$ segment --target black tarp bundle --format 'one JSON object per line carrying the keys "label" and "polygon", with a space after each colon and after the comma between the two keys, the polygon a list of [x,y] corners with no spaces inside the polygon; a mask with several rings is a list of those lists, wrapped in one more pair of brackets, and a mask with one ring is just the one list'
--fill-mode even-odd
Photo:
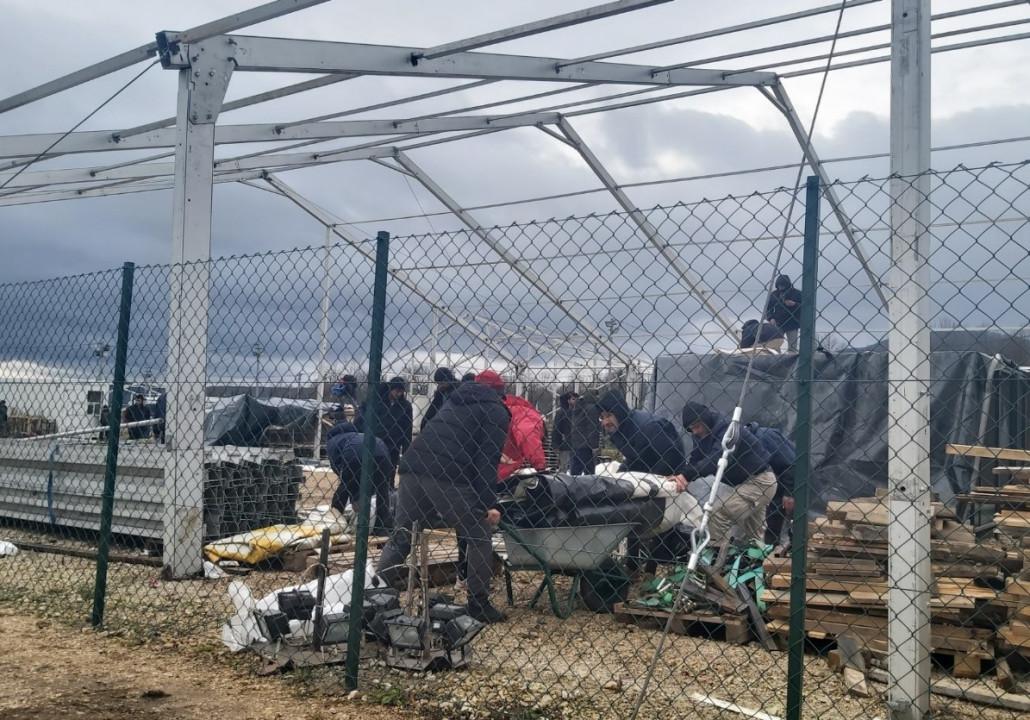
{"label": "black tarp bundle", "polygon": [[528,488],[525,499],[505,504],[504,519],[514,526],[526,528],[584,526],[630,523],[643,528],[650,528],[659,524],[664,514],[665,500],[653,498],[633,499],[634,485],[625,481],[602,476],[581,476],[540,474],[534,477],[535,486]]}
{"label": "black tarp bundle", "polygon": [[[817,351],[814,364],[811,509],[821,512],[828,501],[873,495],[877,489],[887,486],[888,355],[882,345],[867,349],[843,351],[830,357]],[[935,332],[931,346],[930,367],[931,418],[930,433],[932,488],[947,503],[958,493],[967,492],[972,481],[971,462],[945,454],[946,443],[1004,445],[1021,442],[1027,427],[1027,404],[1030,376],[1005,359],[995,364],[993,380],[987,382],[993,358],[979,352],[936,348],[955,347],[954,342],[943,342]],[[737,402],[749,358],[741,355],[683,355],[656,359],[653,403],[655,411],[679,424],[684,402],[692,399],[730,415]],[[792,436],[796,423],[796,355],[757,355],[743,410],[743,420],[781,429]],[[992,393],[984,433],[980,433],[986,392]],[[1017,404],[1005,400],[1008,394],[1024,399]]]}
{"label": "black tarp bundle", "polygon": [[[317,405],[314,401],[285,398],[258,398],[245,394],[216,400],[206,413],[204,429],[205,444],[211,446],[229,445],[246,446],[259,446],[265,430],[274,426],[294,430],[301,435],[312,432],[316,421]],[[332,406],[325,404],[324,413]]]}

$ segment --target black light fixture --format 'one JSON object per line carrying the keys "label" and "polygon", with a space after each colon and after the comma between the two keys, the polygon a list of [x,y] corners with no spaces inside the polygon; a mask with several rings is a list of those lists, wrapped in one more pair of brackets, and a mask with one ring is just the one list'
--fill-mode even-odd
{"label": "black light fixture", "polygon": [[385,621],[391,646],[401,650],[421,650],[423,646],[424,624],[423,619],[402,614]]}
{"label": "black light fixture", "polygon": [[289,618],[283,612],[270,612],[258,615],[258,621],[260,633],[270,642],[274,642],[284,637],[290,633]]}
{"label": "black light fixture", "polygon": [[349,636],[350,620],[350,616],[346,613],[331,613],[323,616],[321,621],[320,636],[318,639],[320,645],[346,644]]}
{"label": "black light fixture", "polygon": [[303,590],[292,590],[278,593],[277,598],[279,609],[289,620],[310,620],[316,603],[314,596],[309,591]]}
{"label": "black light fixture", "polygon": [[403,611],[399,608],[379,612],[368,625],[369,633],[377,640],[384,643],[388,643],[390,638],[387,624],[391,620],[403,614]]}
{"label": "black light fixture", "polygon": [[456,650],[462,648],[472,641],[486,626],[465,613],[448,621],[443,628],[444,643],[449,650]]}

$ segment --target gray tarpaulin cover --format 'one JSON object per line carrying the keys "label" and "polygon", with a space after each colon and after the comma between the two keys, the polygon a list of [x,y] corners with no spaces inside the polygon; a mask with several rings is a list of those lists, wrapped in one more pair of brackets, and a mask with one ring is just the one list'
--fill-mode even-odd
{"label": "gray tarpaulin cover", "polygon": [[[275,397],[258,399],[250,395],[239,395],[225,398],[210,399],[206,415],[204,428],[206,445],[226,445],[249,446],[259,445],[262,434],[269,426],[295,427],[298,431],[313,428],[316,421],[317,402],[310,400],[302,400]],[[328,411],[333,405],[324,404],[324,412]]]}
{"label": "gray tarpaulin cover", "polygon": [[[813,474],[811,490],[812,510],[822,511],[827,501],[872,495],[887,484],[887,376],[888,356],[882,345],[863,350],[849,350],[834,354],[832,359],[817,351],[813,403]],[[931,471],[933,490],[946,502],[968,489],[971,480],[970,463],[944,454],[945,443],[984,444],[998,440],[999,425],[1019,425],[1025,433],[1025,406],[1015,419],[1008,416],[999,424],[999,408],[1007,405],[1002,393],[1007,382],[1020,382],[1024,398],[1029,375],[1008,362],[999,363],[992,386],[991,420],[983,439],[980,435],[981,416],[991,357],[980,352],[937,348],[954,346],[953,342],[943,342],[935,332],[931,347]],[[737,403],[748,357],[737,355],[683,355],[656,359],[653,403],[655,411],[679,424],[684,401],[693,399],[729,415]],[[765,355],[756,357],[752,378],[743,409],[743,420],[781,429],[793,436],[796,418],[796,355]]]}

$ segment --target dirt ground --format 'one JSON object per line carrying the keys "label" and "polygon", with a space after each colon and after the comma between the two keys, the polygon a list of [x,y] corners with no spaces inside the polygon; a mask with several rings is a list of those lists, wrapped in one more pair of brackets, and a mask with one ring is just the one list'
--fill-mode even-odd
{"label": "dirt ground", "polygon": [[391,720],[410,716],[401,711],[341,701],[327,703],[324,698],[312,699],[288,691],[283,685],[237,672],[216,663],[202,665],[175,652],[160,652],[144,646],[132,648],[114,638],[100,637],[90,630],[80,631],[0,610],[0,635],[5,639],[0,657],[0,716],[6,720],[54,720],[81,717],[96,720],[205,720],[212,718],[232,718],[236,720],[359,718],[363,720]]}

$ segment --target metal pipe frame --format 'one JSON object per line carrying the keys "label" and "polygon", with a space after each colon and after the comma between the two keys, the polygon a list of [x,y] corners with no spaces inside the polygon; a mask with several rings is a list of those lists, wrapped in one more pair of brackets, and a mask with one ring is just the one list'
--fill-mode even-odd
{"label": "metal pipe frame", "polygon": [[930,300],[930,178],[929,174],[931,125],[930,0],[892,0],[891,131],[891,286],[888,383],[888,482],[890,518],[888,529],[889,564],[888,630],[889,710],[891,720],[922,720],[930,716],[931,636],[931,567],[930,388]]}
{"label": "metal pipe frame", "polygon": [[404,152],[398,151],[396,155],[397,162],[425,187],[428,191],[525,280],[577,325],[592,341],[605,348],[624,363],[631,363],[632,359],[613,344],[585,319],[564,304],[560,299],[531,268],[527,267],[516,257],[488,230],[481,225],[469,212],[464,209],[416,163]]}
{"label": "metal pipe frame", "polygon": [[737,334],[733,323],[723,316],[722,310],[715,301],[712,292],[700,277],[693,273],[676,252],[670,248],[668,242],[636,206],[565,117],[558,120],[558,128],[569,144],[580,156],[625,211],[647,240],[659,254],[677,274],[690,292],[724,329],[731,338]]}
{"label": "metal pipe frame", "polygon": [[[322,122],[284,127],[274,123],[218,126],[215,133],[215,143],[226,144],[291,140],[332,139],[343,137],[365,137],[403,133],[415,134],[462,131],[489,128],[505,128],[558,122],[556,113],[542,113],[507,116],[468,116],[415,119],[355,120]],[[156,130],[119,141],[112,139],[113,131],[86,131],[70,134],[59,145],[62,153],[84,153],[111,150],[135,150],[175,146],[175,128]],[[0,158],[38,153],[60,138],[61,134],[32,134],[1,137]],[[1,179],[10,174],[0,174]]]}
{"label": "metal pipe frame", "polygon": [[[266,173],[262,177],[276,192],[291,201],[348,245],[371,262],[375,263],[375,252],[364,243],[340,229],[339,224],[333,221],[324,210],[289,186],[276,176]],[[501,358],[510,363],[514,361],[514,356],[500,346],[491,338],[470,324],[457,313],[450,309],[440,299],[435,299],[404,271],[393,269],[389,269],[390,276],[430,306],[436,312],[448,318],[456,325],[476,339],[494,350]]]}
{"label": "metal pipe frame", "polygon": [[[240,35],[225,35],[224,41],[237,46],[238,72],[360,73],[366,75],[377,75],[563,82],[594,82],[619,84],[704,86],[741,86],[770,85],[776,81],[773,73],[742,73],[726,78],[726,70],[689,68],[658,72],[650,66],[619,63],[587,62],[556,69],[563,59],[556,58],[472,52],[455,53],[439,60],[424,60],[412,65],[411,58],[425,48],[260,37]],[[181,46],[161,55],[162,66],[168,69],[179,69],[189,65],[188,46]]]}
{"label": "metal pipe frame", "polygon": [[213,163],[215,144],[215,123],[234,68],[234,47],[216,39],[196,44],[194,66],[179,71],[179,87],[172,234],[173,263],[171,267],[167,367],[167,376],[173,380],[168,391],[166,437],[168,450],[165,460],[163,510],[163,562],[172,577],[188,577],[202,571],[205,400],[206,396]]}

